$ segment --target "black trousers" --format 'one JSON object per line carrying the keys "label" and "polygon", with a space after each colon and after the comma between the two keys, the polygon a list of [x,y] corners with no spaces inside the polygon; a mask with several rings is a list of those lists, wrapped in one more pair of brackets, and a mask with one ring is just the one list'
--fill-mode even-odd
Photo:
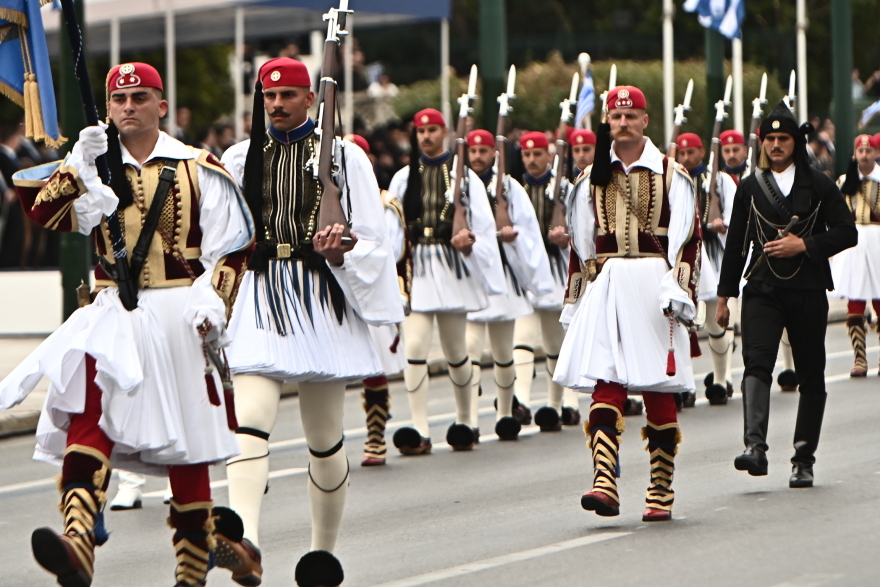
{"label": "black trousers", "polygon": [[766,285],[760,282],[749,282],[743,290],[741,316],[744,367],[744,377],[753,376],[770,385],[783,329],[787,329],[800,391],[804,395],[825,395],[824,373],[826,361],[825,344],[828,310],[828,303],[825,290],[786,289]]}

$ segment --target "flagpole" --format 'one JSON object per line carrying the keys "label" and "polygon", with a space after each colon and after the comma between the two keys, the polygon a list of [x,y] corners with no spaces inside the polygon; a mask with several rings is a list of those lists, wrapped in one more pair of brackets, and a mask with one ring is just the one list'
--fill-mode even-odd
{"label": "flagpole", "polygon": [[[73,0],[60,0],[73,59],[74,74],[77,80],[87,126],[98,126],[99,118],[83,49],[82,34]],[[120,297],[124,307],[131,312],[137,307],[137,286],[131,279],[129,261],[125,242],[120,225],[118,213],[115,209],[106,219],[111,238],[116,270],[116,281]],[[100,155],[95,162],[99,177],[104,185],[110,185],[110,172],[106,155]]]}
{"label": "flagpole", "polygon": [[664,0],[663,5],[663,61],[664,99],[664,123],[665,145],[670,142],[673,130],[674,105],[674,52],[673,25],[674,7],[673,0]]}
{"label": "flagpole", "polygon": [[744,116],[743,93],[743,68],[742,41],[739,37],[732,40],[732,66],[733,88],[733,128],[740,132],[744,132]]}
{"label": "flagpole", "polygon": [[799,122],[804,122],[808,120],[807,83],[807,64],[806,41],[806,30],[809,24],[806,12],[806,0],[797,0],[797,81],[798,85],[797,106]]}

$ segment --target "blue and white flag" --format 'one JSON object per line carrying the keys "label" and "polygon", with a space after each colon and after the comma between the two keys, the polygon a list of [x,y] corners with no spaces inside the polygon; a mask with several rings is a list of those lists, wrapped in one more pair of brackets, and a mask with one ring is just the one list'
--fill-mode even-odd
{"label": "blue and white flag", "polygon": [[595,105],[595,92],[592,75],[590,70],[588,70],[585,77],[581,88],[576,107],[575,120],[575,128],[580,129],[585,128],[585,119],[594,111]]}
{"label": "blue and white flag", "polygon": [[51,0],[0,0],[0,92],[25,109],[26,136],[38,141],[44,141],[48,146],[57,147],[66,140],[59,133],[55,96],[42,17],[40,8]]}
{"label": "blue and white flag", "polygon": [[876,114],[880,113],[880,100],[878,100],[863,111],[860,119],[858,125],[859,128],[864,128]]}
{"label": "blue and white flag", "polygon": [[742,38],[741,29],[745,14],[745,0],[685,0],[683,8],[687,12],[696,12],[700,23],[703,27],[714,29],[729,39]]}

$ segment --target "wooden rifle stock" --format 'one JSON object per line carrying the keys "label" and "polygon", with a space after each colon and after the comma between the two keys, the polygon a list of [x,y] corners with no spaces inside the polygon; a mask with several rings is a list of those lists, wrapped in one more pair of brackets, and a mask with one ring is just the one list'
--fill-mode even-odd
{"label": "wooden rifle stock", "polygon": [[721,155],[721,145],[719,137],[721,131],[722,121],[716,120],[713,130],[713,134],[711,142],[712,161],[709,182],[709,210],[707,222],[710,224],[715,220],[719,218],[723,218],[718,191],[717,184]]}
{"label": "wooden rifle stock", "polygon": [[469,230],[465,206],[462,201],[463,177],[467,170],[465,166],[465,160],[467,153],[467,140],[466,135],[467,121],[467,117],[459,117],[457,127],[455,168],[454,166],[453,198],[454,210],[452,232],[453,236],[457,235],[461,230]]}
{"label": "wooden rifle stock", "polygon": [[566,217],[566,208],[561,196],[564,173],[564,166],[568,145],[566,141],[566,136],[568,125],[565,120],[561,120],[557,130],[556,153],[554,164],[554,179],[552,196],[554,200],[554,208],[551,220],[551,230],[558,227],[562,227],[568,232]]}
{"label": "wooden rifle stock", "polygon": [[678,146],[677,145],[677,138],[681,131],[681,125],[674,125],[669,144],[667,148],[667,156],[675,160],[677,159]]}
{"label": "wooden rifle stock", "polygon": [[512,226],[512,222],[510,218],[507,196],[504,192],[504,180],[506,169],[507,142],[505,134],[505,126],[506,116],[499,115],[496,130],[496,165],[495,188],[496,209],[495,211],[496,229],[499,230],[503,228]]}
{"label": "wooden rifle stock", "polygon": [[750,172],[753,173],[757,166],[759,155],[760,143],[757,134],[757,130],[760,123],[760,118],[754,117],[751,122],[750,127],[749,142],[748,146],[749,150],[748,155],[748,164]]}

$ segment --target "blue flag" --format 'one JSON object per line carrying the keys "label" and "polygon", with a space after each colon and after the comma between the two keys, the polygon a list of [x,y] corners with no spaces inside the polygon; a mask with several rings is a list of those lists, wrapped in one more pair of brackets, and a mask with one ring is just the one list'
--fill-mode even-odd
{"label": "blue flag", "polygon": [[575,128],[580,129],[585,127],[584,120],[593,112],[595,105],[595,91],[591,71],[588,69],[581,88],[576,107],[575,122]]}
{"label": "blue flag", "polygon": [[683,8],[688,12],[696,12],[700,23],[703,27],[714,29],[729,39],[742,38],[741,29],[745,14],[745,0],[685,0]]}
{"label": "blue flag", "polygon": [[26,136],[45,143],[56,148],[65,140],[59,133],[56,104],[48,53],[40,8],[51,0],[0,0],[0,91],[25,110]]}

